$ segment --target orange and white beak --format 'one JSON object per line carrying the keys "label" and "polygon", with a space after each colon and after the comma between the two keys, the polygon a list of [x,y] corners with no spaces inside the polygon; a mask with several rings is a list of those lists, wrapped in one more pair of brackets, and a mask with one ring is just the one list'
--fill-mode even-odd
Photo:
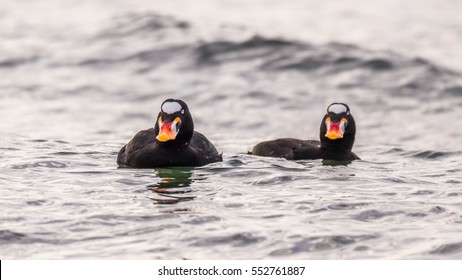
{"label": "orange and white beak", "polygon": [[326,137],[332,140],[339,139],[343,138],[343,136],[347,122],[346,118],[342,118],[339,122],[332,122],[330,117],[328,117],[325,122],[327,129],[325,136]]}
{"label": "orange and white beak", "polygon": [[179,117],[176,117],[173,122],[163,122],[161,117],[159,117],[158,122],[160,130],[158,135],[157,135],[156,139],[161,142],[164,142],[175,139],[179,131],[179,128],[181,124],[181,121]]}

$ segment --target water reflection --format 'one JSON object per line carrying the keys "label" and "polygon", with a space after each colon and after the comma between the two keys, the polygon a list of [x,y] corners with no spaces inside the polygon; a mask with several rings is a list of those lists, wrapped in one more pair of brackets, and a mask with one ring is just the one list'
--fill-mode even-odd
{"label": "water reflection", "polygon": [[175,204],[182,201],[188,201],[194,199],[196,196],[191,195],[192,191],[190,187],[193,180],[192,181],[193,167],[177,167],[173,168],[159,168],[155,170],[160,180],[159,182],[148,186],[146,188],[154,193],[159,197],[149,198],[156,204]]}
{"label": "water reflection", "polygon": [[327,160],[325,159],[321,161],[324,166],[337,166],[341,165],[346,166],[352,163],[352,161],[350,160],[341,161],[335,160]]}

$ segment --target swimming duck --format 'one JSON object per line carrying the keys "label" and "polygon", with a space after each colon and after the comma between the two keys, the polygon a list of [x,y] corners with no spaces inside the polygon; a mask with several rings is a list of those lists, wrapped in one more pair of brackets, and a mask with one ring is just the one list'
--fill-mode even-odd
{"label": "swimming duck", "polygon": [[350,161],[360,158],[351,151],[354,143],[356,130],[355,121],[348,106],[343,103],[333,103],[328,106],[326,115],[323,118],[320,128],[320,141],[312,140],[302,140],[291,138],[282,138],[274,140],[262,142],[256,145],[252,150],[251,154],[260,156],[285,158],[289,160],[310,159],[322,159],[327,160]]}
{"label": "swimming duck", "polygon": [[129,143],[122,147],[118,154],[117,161],[118,165],[140,168],[166,167],[175,166],[201,166],[215,162],[222,161],[222,156],[208,139],[202,134],[194,130],[194,123],[188,107],[184,101],[176,99],[167,99],[162,103],[155,127],[140,131],[131,139]]}

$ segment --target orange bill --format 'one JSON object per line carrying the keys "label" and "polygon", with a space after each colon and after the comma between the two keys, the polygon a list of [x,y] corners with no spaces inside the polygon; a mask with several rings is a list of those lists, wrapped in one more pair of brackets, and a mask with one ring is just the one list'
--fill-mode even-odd
{"label": "orange bill", "polygon": [[178,117],[172,122],[163,123],[162,118],[159,118],[159,125],[160,129],[159,133],[156,138],[159,142],[164,142],[175,139],[178,133],[178,130],[176,129],[178,121],[179,122],[181,122],[179,118]]}
{"label": "orange bill", "polygon": [[332,140],[343,138],[343,135],[345,131],[345,126],[347,121],[344,117],[338,122],[332,122],[330,118],[327,118],[326,121],[327,133],[326,131],[325,137],[326,137]]}

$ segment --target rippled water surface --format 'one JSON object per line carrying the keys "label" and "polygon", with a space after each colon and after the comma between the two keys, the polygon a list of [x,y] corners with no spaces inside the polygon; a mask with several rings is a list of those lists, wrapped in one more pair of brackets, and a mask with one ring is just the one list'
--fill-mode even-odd
{"label": "rippled water surface", "polygon": [[[456,54],[453,45],[420,44],[415,53],[404,44],[381,48],[376,41],[369,46],[366,37],[347,37],[322,43],[316,33],[326,27],[313,26],[314,31],[295,29],[279,36],[261,31],[263,26],[270,28],[267,15],[255,14],[255,22],[237,24],[226,10],[229,1],[211,8],[217,13],[213,21],[193,20],[182,8],[175,12],[167,2],[138,1],[131,6],[121,1],[84,1],[78,5],[72,1],[48,0],[28,5],[15,1],[8,2],[0,13],[0,141],[0,257],[8,259],[36,258],[41,259],[101,258],[164,259],[462,259],[462,131],[459,124],[462,117],[462,68],[452,67],[451,61],[462,61],[462,55],[449,60],[444,54]],[[188,103],[198,131],[204,133],[223,154],[224,161],[198,168],[135,169],[117,167],[115,160],[119,149],[138,131],[152,126],[162,101],[168,97],[181,98]],[[259,141],[283,137],[315,139],[326,107],[333,101],[348,102],[357,123],[355,151],[362,159],[347,165],[317,160],[295,161],[250,156],[246,153]],[[426,26],[430,18],[435,25],[424,34],[446,42],[462,44],[462,39],[450,37],[462,28],[450,9],[441,9],[438,13],[416,18]],[[418,28],[404,28],[402,32],[422,43]],[[330,11],[327,16],[335,16],[341,9],[331,9],[320,4],[313,11]],[[405,14],[390,14],[389,21],[398,26]],[[388,1],[376,1],[377,8],[390,12]],[[342,17],[346,25],[355,23],[356,17]],[[310,20],[322,22],[323,16],[316,12]],[[343,33],[341,27],[335,26],[332,32]],[[247,11],[241,16],[249,18],[252,12]],[[457,1],[444,1],[458,6]],[[184,1],[172,1],[185,6]]]}

